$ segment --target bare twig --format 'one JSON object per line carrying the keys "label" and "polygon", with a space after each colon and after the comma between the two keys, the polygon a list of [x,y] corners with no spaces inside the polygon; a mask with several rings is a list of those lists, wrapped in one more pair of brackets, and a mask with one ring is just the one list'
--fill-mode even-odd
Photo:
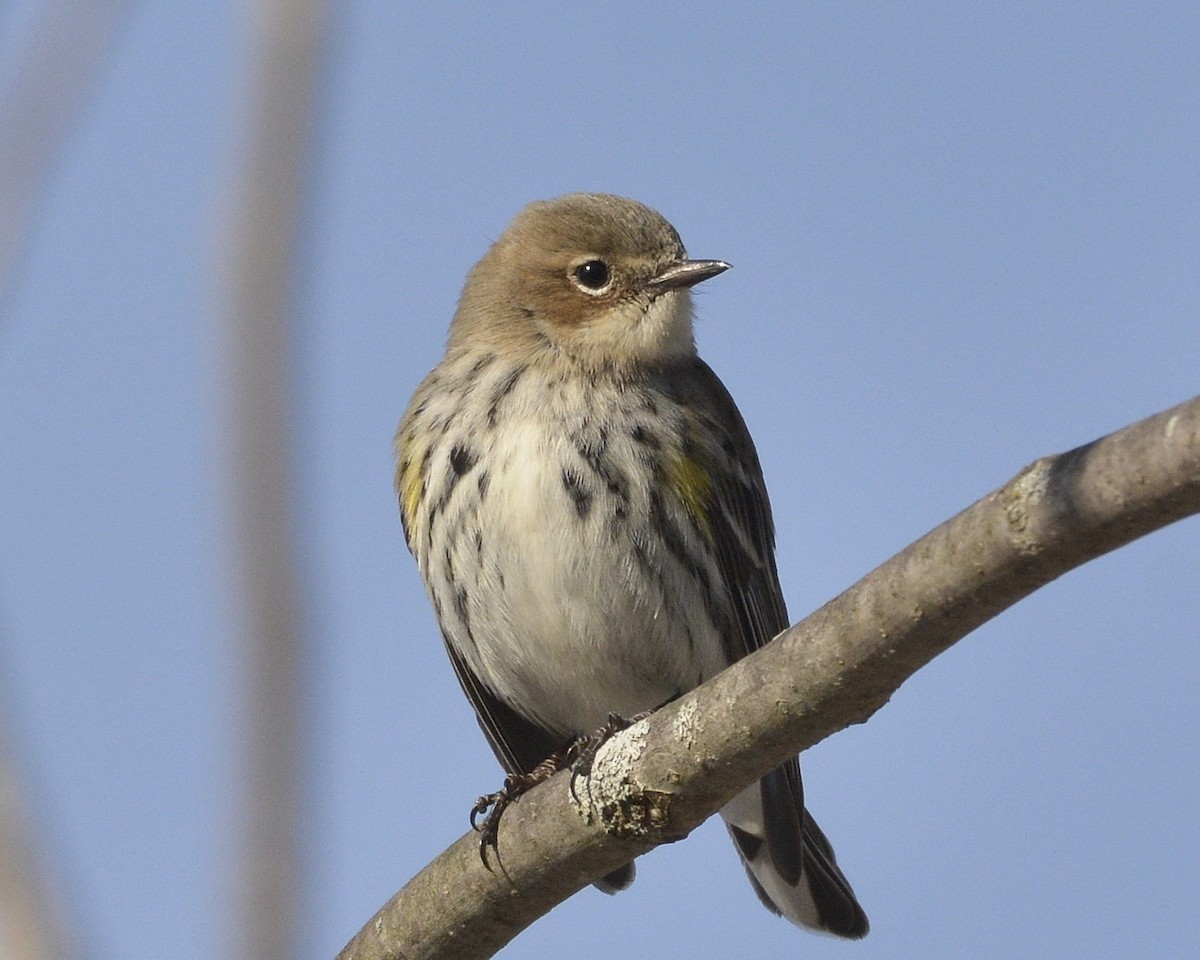
{"label": "bare twig", "polygon": [[1200,404],[1200,397],[1076,450],[1039,460],[1004,485],[925,536],[764,648],[602,747],[589,782],[574,803],[563,774],[529,793],[507,812],[498,837],[503,869],[490,874],[480,863],[475,836],[462,837],[390,900],[340,954],[340,960],[472,960],[490,956],[538,917],[587,883],[663,841],[684,835],[721,807],[735,793],[792,754],[853,723],[864,722],[914,672],[989,618],[1076,566],[1200,510]]}

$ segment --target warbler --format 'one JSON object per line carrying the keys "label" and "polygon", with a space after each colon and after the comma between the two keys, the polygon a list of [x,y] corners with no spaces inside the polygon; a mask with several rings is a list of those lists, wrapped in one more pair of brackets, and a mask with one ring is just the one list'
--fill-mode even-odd
{"label": "warbler", "polygon": [[[696,353],[691,287],[730,268],[725,261],[689,259],[677,232],[659,213],[633,200],[605,194],[572,194],[526,207],[469,273],[452,322],[445,356],[417,388],[398,430],[396,483],[405,536],[425,583],[455,672],[499,761],[511,775],[527,773],[573,740],[601,728],[612,713],[628,717],[664,705],[772,639],[789,624],[775,563],[773,521],[758,456],[741,414],[720,379]],[[849,938],[864,937],[869,924],[824,835],[804,807],[799,765],[794,758],[740,794],[721,811],[757,894],[769,909],[802,926]],[[631,863],[596,885],[612,893],[633,880]]]}

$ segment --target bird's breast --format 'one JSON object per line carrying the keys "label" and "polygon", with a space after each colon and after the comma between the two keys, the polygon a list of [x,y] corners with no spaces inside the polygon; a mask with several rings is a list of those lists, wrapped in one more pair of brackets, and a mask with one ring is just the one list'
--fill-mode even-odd
{"label": "bird's breast", "polygon": [[712,595],[719,587],[715,561],[704,535],[677,496],[664,486],[660,463],[677,443],[668,399],[640,397],[638,389],[603,389],[594,384],[540,381],[533,371],[524,371],[492,412],[471,413],[466,402],[431,453],[429,502],[442,504],[431,522],[430,549],[418,556],[445,634],[480,680],[524,715],[566,737],[594,730],[612,711],[626,715],[657,706],[711,676],[725,665]]}

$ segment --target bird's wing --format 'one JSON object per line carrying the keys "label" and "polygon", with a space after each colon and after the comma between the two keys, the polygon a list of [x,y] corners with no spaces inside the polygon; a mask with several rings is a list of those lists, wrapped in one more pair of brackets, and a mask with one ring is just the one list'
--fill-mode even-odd
{"label": "bird's wing", "polygon": [[444,637],[446,649],[460,684],[475,711],[477,720],[496,756],[509,774],[528,773],[540,763],[563,748],[565,744],[547,731],[521,716],[494,693],[475,675],[454,645]]}
{"label": "bird's wing", "polygon": [[774,527],[761,467],[751,436],[730,394],[712,370],[697,358],[684,382],[684,395],[680,398],[692,417],[686,455],[697,459],[708,482],[704,517],[731,608],[729,612],[734,629],[725,639],[729,663],[733,662],[766,644],[789,624],[774,557]]}

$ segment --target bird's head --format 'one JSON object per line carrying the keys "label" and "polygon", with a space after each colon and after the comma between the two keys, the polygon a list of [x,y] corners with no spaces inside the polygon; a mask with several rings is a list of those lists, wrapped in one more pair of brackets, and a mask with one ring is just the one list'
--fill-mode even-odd
{"label": "bird's head", "polygon": [[528,355],[530,351],[562,353],[589,367],[622,369],[637,365],[656,364],[695,355],[690,287],[729,268],[720,260],[690,260],[676,230],[657,212],[635,201],[603,194],[572,194],[526,207],[469,274],[451,330],[451,344],[468,343]]}

